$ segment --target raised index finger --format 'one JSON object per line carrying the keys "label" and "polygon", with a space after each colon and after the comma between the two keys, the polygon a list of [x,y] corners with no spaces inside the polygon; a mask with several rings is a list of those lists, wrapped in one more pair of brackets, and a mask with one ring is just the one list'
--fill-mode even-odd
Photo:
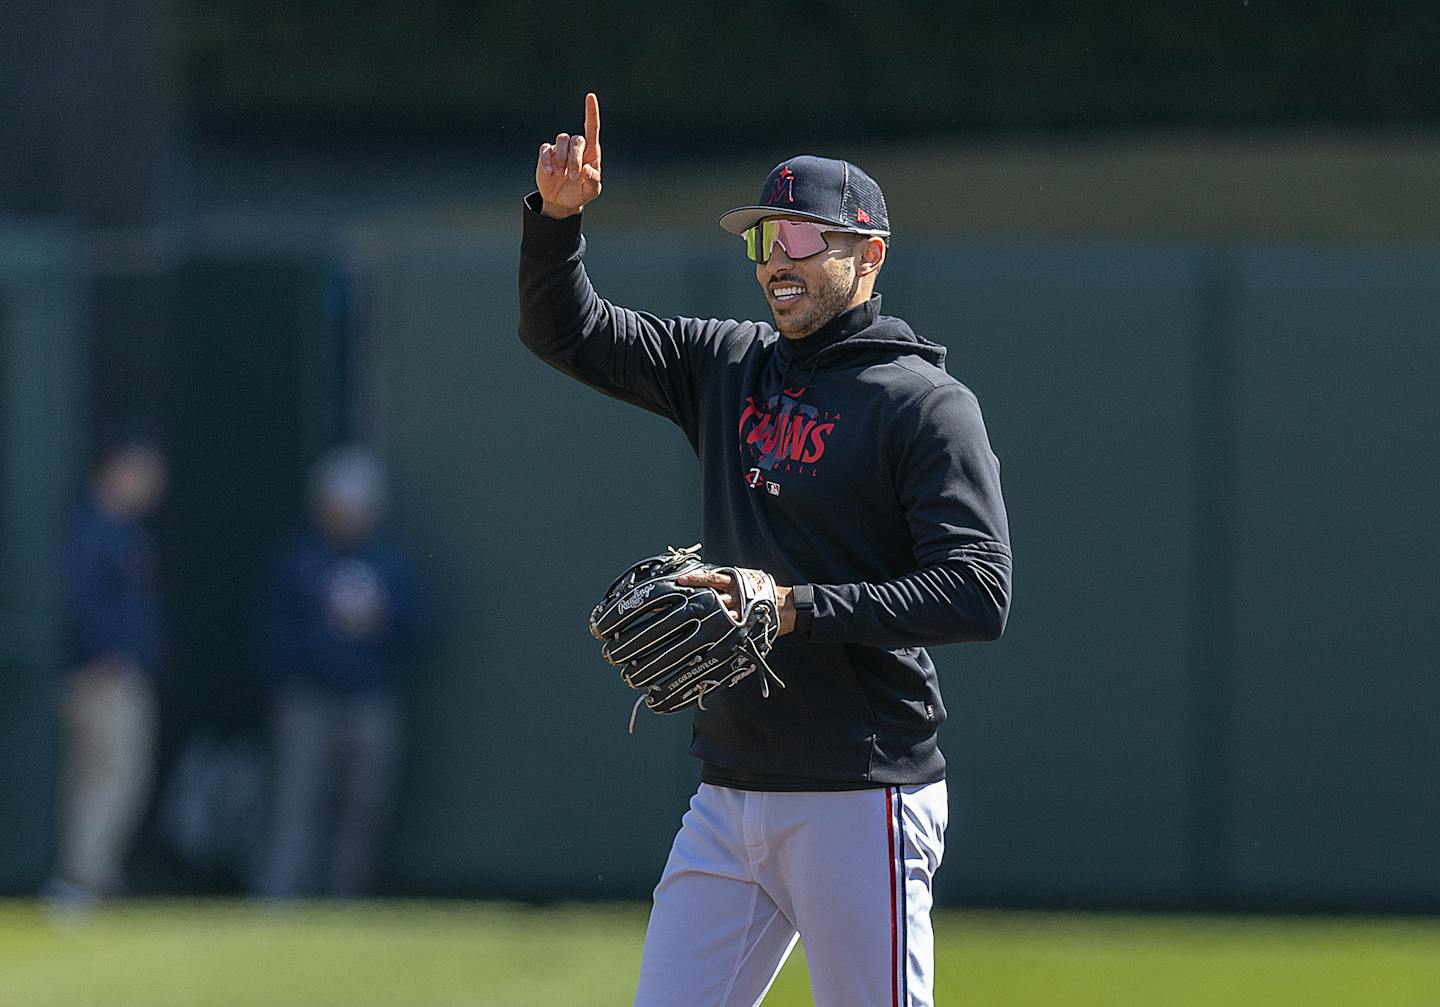
{"label": "raised index finger", "polygon": [[585,137],[587,151],[592,154],[594,158],[598,159],[600,151],[600,114],[597,94],[592,92],[586,94],[585,103]]}

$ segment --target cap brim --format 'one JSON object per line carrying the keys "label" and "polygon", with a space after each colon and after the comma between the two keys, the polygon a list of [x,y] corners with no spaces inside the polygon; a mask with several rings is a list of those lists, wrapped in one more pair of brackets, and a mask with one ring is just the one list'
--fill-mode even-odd
{"label": "cap brim", "polygon": [[732,209],[719,218],[720,227],[738,236],[763,219],[771,217],[781,217],[805,220],[845,228],[852,225],[834,219],[795,211],[788,211],[783,208],[774,206],[749,206]]}

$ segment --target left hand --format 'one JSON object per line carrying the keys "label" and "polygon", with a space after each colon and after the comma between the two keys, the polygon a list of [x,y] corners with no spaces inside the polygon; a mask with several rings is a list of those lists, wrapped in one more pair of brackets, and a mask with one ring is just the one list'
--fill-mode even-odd
{"label": "left hand", "polygon": [[[736,619],[740,618],[739,600],[734,590],[734,579],[727,573],[717,570],[703,570],[685,574],[676,579],[676,583],[685,586],[713,588],[720,596],[721,602]],[[779,623],[778,634],[785,635],[795,628],[795,612],[791,587],[776,584]],[[743,576],[752,576],[758,579],[768,576],[761,571],[740,568],[738,572]]]}

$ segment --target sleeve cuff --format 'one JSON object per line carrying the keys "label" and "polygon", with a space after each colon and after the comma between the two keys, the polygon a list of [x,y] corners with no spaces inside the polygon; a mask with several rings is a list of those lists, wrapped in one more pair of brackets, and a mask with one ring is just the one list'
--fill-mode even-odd
{"label": "sleeve cuff", "polygon": [[543,216],[540,212],[543,202],[538,190],[525,197],[524,225],[522,243],[522,253],[527,256],[544,260],[563,261],[575,255],[581,248],[582,242],[581,235],[583,211],[571,217],[559,220]]}
{"label": "sleeve cuff", "polygon": [[791,600],[795,610],[795,622],[793,632],[803,635],[806,639],[810,638],[811,626],[814,618],[815,596],[814,586],[810,584],[801,584],[792,586],[791,593]]}

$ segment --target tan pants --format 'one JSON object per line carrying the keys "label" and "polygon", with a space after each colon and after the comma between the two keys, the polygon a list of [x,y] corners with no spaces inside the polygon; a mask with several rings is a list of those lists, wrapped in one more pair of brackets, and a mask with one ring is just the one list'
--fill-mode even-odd
{"label": "tan pants", "polygon": [[56,873],[60,879],[101,895],[112,894],[120,883],[122,865],[148,800],[153,775],[157,706],[149,677],[130,666],[98,663],[71,673],[63,699],[64,748],[60,818],[60,843]]}

